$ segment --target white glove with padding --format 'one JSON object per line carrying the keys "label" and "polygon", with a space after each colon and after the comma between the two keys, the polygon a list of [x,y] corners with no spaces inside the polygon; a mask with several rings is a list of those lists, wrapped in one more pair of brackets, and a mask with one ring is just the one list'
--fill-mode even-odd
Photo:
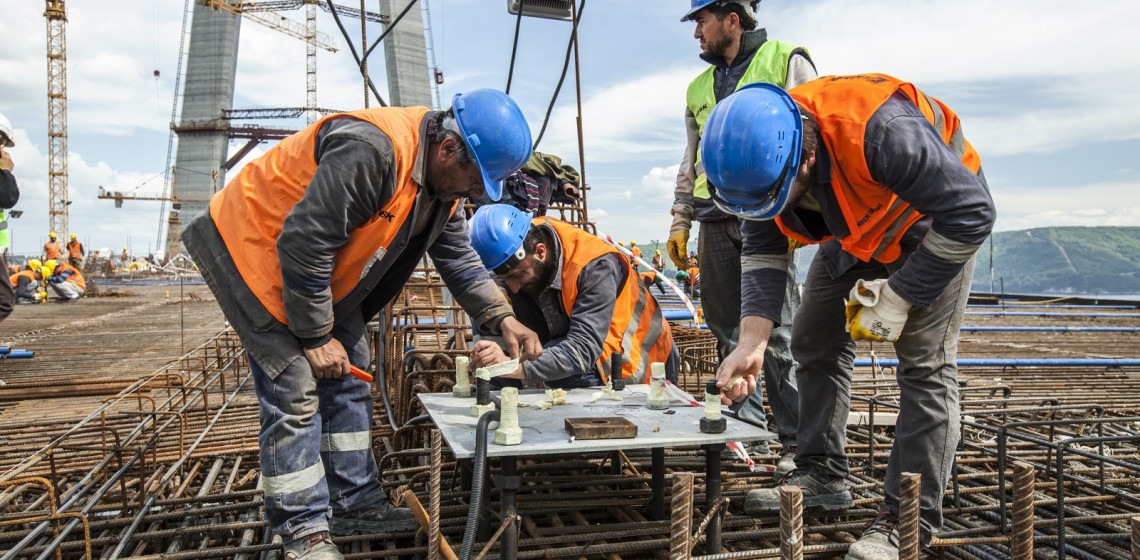
{"label": "white glove with padding", "polygon": [[851,291],[846,306],[847,331],[855,341],[889,342],[897,341],[907,320],[911,304],[904,299],[889,286],[887,279],[867,280],[859,279]]}

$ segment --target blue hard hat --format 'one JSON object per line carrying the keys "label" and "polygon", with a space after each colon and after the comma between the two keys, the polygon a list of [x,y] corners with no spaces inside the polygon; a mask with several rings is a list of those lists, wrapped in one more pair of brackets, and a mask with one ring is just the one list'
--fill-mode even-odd
{"label": "blue hard hat", "polygon": [[783,211],[799,169],[802,144],[802,121],[798,106],[787,92],[773,84],[759,82],[745,86],[717,104],[709,116],[702,139],[701,156],[713,200],[724,211],[742,218],[753,220],[773,219]]}
{"label": "blue hard hat", "polygon": [[488,196],[496,202],[502,195],[502,181],[524,165],[532,154],[532,138],[528,123],[516,103],[504,93],[493,89],[484,88],[457,94],[453,97],[453,109],[460,132],[482,174]]}
{"label": "blue hard hat", "polygon": [[510,205],[504,204],[491,204],[479,208],[470,221],[470,231],[471,243],[486,268],[497,274],[504,274],[525,258],[523,243],[531,227],[531,218],[528,214]]}
{"label": "blue hard hat", "polygon": [[745,7],[751,14],[759,0],[691,0],[691,9],[681,18],[681,22],[689,21],[698,12],[714,4],[735,3],[739,4]]}

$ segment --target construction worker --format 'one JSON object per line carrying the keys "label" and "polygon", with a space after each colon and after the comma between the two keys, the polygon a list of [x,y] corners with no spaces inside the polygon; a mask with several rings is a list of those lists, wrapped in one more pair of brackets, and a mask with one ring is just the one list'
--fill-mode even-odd
{"label": "construction worker", "polygon": [[62,246],[58,240],[56,232],[49,232],[49,241],[44,244],[41,258],[43,261],[52,260],[60,260],[63,254],[62,250]]}
{"label": "construction worker", "polygon": [[640,264],[638,260],[642,255],[641,249],[637,246],[636,241],[631,240],[630,243],[631,263],[633,267],[634,271],[638,271]]}
{"label": "construction worker", "polygon": [[[538,381],[555,388],[589,387],[608,383],[611,375],[611,354],[617,352],[623,353],[622,378],[632,383],[647,383],[651,362],[665,362],[667,377],[675,381],[680,362],[669,328],[657,303],[633,271],[627,258],[603,240],[564,222],[548,217],[533,218],[509,205],[490,205],[480,208],[471,220],[471,242],[486,268],[492,271],[509,293],[511,304],[520,320],[538,332],[545,349],[540,358],[520,365],[514,373],[503,376],[534,386]],[[473,349],[470,367],[475,368],[498,363],[506,359],[499,345],[491,341],[481,339]]]}
{"label": "construction worker", "polygon": [[46,261],[42,269],[46,284],[52,288],[62,302],[75,302],[86,292],[86,282],[80,270],[70,264],[61,262],[57,264],[51,261]]}
{"label": "construction worker", "polygon": [[503,336],[512,355],[526,359],[542,353],[536,333],[522,326],[471,248],[462,207],[463,198],[500,197],[501,181],[524,164],[532,151],[530,129],[516,103],[500,91],[481,89],[454,96],[452,109],[434,112],[425,107],[372,108],[327,116],[282,141],[248,165],[210,201],[209,211],[192,220],[181,237],[247,351],[263,420],[259,442],[266,515],[273,530],[284,539],[286,558],[320,560],[343,558],[328,534],[410,530],[418,525],[408,509],[391,507],[380,483],[371,447],[372,400],[369,384],[349,375],[352,364],[367,369],[369,356],[367,323],[397,295],[427,253],[458,303],[472,316],[474,324]]}
{"label": "construction worker", "polygon": [[38,302],[40,282],[42,278],[40,270],[43,264],[37,259],[32,259],[28,261],[26,268],[15,273],[9,276],[9,286],[14,292],[14,303],[19,304],[33,304]]}
{"label": "construction worker", "polygon": [[[710,329],[716,337],[718,356],[722,360],[735,349],[739,336],[742,253],[739,219],[717,209],[710,199],[700,154],[698,150],[710,111],[724,98],[744,85],[762,82],[789,88],[816,78],[816,71],[807,49],[789,43],[768,39],[766,30],[759,27],[754,12],[759,0],[692,0],[690,9],[681,20],[695,22],[694,36],[700,43],[702,60],[711,64],[688,86],[686,118],[687,147],[678,172],[667,251],[679,268],[686,265],[684,258],[692,220],[699,221],[698,248],[705,273],[700,282],[704,315]],[[793,361],[790,350],[790,325],[798,299],[794,256],[789,253],[784,318],[769,347],[768,369],[763,374],[781,448],[774,475],[778,479],[793,470],[799,410]],[[758,389],[752,398],[734,407],[738,417],[764,428],[768,426],[762,390]]]}
{"label": "construction worker", "polygon": [[[709,118],[702,153],[717,205],[744,219],[745,260],[756,264],[745,269],[741,343],[718,368],[718,384],[743,375],[751,384],[762,362],[766,339],[780,317],[784,258],[789,239],[804,243],[824,242],[808,271],[803,302],[794,322],[793,351],[799,364],[801,403],[809,403],[822,413],[800,416],[797,472],[782,483],[802,488],[805,508],[841,509],[853,503],[845,481],[849,471],[844,446],[855,341],[892,342],[900,365],[895,371],[900,390],[899,416],[885,479],[885,500],[876,519],[850,549],[848,559],[897,559],[897,521],[901,472],[921,473],[922,539],[926,543],[943,526],[941,504],[960,434],[956,354],[960,325],[969,292],[975,253],[992,229],[996,213],[977,153],[965,138],[954,111],[909,83],[881,74],[824,77],[788,91],[766,84],[752,84],[721,102]],[[779,509],[778,490],[751,490],[744,505],[751,514]],[[744,397],[739,384],[727,396],[736,399]]]}
{"label": "construction worker", "polygon": [[[12,173],[14,163],[7,149],[16,146],[13,139],[14,133],[10,122],[4,115],[0,114],[0,267],[7,268],[7,258],[11,245],[11,235],[8,222],[8,211],[16,205],[20,195],[16,179]],[[16,297],[10,285],[0,282],[0,322],[12,313]]]}
{"label": "construction worker", "polygon": [[69,264],[78,269],[82,269],[85,252],[83,245],[78,239],[76,233],[70,233],[70,240],[66,246],[68,253],[68,260]]}
{"label": "construction worker", "polygon": [[121,253],[120,258],[120,265],[124,268],[129,268],[130,262],[131,264],[131,259],[128,252],[128,248],[124,247]]}
{"label": "construction worker", "polygon": [[660,271],[664,271],[666,267],[664,257],[660,250],[656,250],[654,256],[652,260],[652,265],[654,269]]}
{"label": "construction worker", "polygon": [[651,285],[656,285],[662,295],[666,295],[666,292],[663,281],[655,269],[639,273],[642,284],[648,289]]}

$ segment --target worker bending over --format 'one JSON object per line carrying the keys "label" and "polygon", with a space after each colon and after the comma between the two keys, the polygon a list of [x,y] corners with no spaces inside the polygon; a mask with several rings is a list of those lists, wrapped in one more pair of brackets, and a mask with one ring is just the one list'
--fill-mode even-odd
{"label": "worker bending over", "polygon": [[43,275],[47,283],[57,295],[62,302],[71,302],[76,301],[82,297],[86,290],[86,282],[80,270],[70,264],[61,262],[57,264],[49,261],[44,263],[43,270]]}
{"label": "worker bending over", "polygon": [[666,291],[661,277],[655,268],[651,270],[639,273],[641,281],[647,290],[651,285],[656,285],[662,296],[665,295]]}
{"label": "worker bending over", "polygon": [[[809,267],[802,304],[793,323],[792,350],[797,361],[801,404],[814,412],[799,416],[797,469],[781,483],[802,488],[804,508],[842,509],[853,504],[846,482],[850,467],[844,448],[856,340],[893,343],[900,365],[895,371],[900,390],[899,414],[885,478],[885,497],[880,513],[846,555],[849,559],[897,559],[900,473],[921,473],[921,530],[924,544],[942,527],[942,500],[959,439],[957,353],[959,330],[971,283],[975,252],[991,232],[996,213],[977,153],[965,138],[955,112],[909,83],[882,74],[823,77],[787,91],[767,84],[748,85],[720,103],[709,118],[702,153],[716,204],[726,211],[743,218],[743,303],[740,345],[718,368],[718,384],[740,375],[749,380],[728,391],[730,399],[744,398],[762,364],[768,337],[778,323],[784,294],[787,242],[824,243]],[[751,513],[778,511],[780,502],[777,488],[749,491],[744,508]]]}
{"label": "worker bending over", "polygon": [[27,262],[26,268],[10,275],[9,280],[10,285],[14,291],[15,301],[16,304],[31,304],[38,303],[40,283],[43,277],[41,271],[42,263],[37,259],[32,259]]}
{"label": "worker bending over", "polygon": [[[531,386],[542,381],[547,387],[564,388],[587,387],[608,383],[611,373],[611,353],[622,353],[622,378],[632,383],[648,383],[649,363],[664,362],[668,378],[676,380],[680,358],[657,302],[644,287],[625,256],[602,239],[550,216],[531,219],[529,215],[507,205],[491,205],[480,208],[471,220],[471,240],[484,265],[496,275],[500,284],[508,290],[511,304],[520,321],[537,332],[545,348],[540,358],[521,364],[515,372],[503,377],[522,381]],[[476,368],[499,363],[506,359],[498,344],[483,339],[474,347],[470,367]]]}
{"label": "worker bending over", "polygon": [[471,248],[462,207],[463,198],[500,197],[500,181],[521,167],[531,153],[531,135],[525,119],[514,101],[501,92],[485,89],[455,95],[452,109],[434,112],[425,107],[373,108],[327,116],[283,141],[249,164],[210,201],[209,211],[193,220],[182,238],[248,353],[262,420],[259,442],[266,515],[271,528],[284,539],[287,559],[323,560],[343,558],[328,533],[375,532],[413,529],[417,524],[408,509],[391,507],[380,483],[371,445],[373,403],[369,384],[350,375],[350,366],[369,367],[368,323],[400,292],[426,253],[431,257],[445,284],[476,325],[503,336],[511,354],[527,358],[542,352],[536,334],[521,325]]}

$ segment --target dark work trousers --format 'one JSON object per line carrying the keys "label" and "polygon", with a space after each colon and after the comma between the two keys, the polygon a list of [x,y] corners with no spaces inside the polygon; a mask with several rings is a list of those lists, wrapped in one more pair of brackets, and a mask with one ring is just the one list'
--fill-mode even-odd
{"label": "dark work trousers", "polygon": [[[894,345],[899,362],[895,372],[900,391],[900,406],[896,426],[896,435],[888,461],[883,508],[898,513],[901,472],[921,473],[921,514],[924,543],[943,525],[941,504],[960,435],[956,354],[961,323],[969,292],[974,264],[971,258],[930,308],[912,307],[902,334]],[[792,349],[797,361],[801,408],[808,405],[814,413],[799,416],[797,467],[825,477],[847,477],[849,466],[844,447],[850,404],[851,378],[856,345],[845,330],[845,300],[858,279],[887,278],[888,270],[883,264],[860,262],[837,278],[832,278],[818,254],[809,268],[802,301],[793,326]]]}
{"label": "dark work trousers", "polygon": [[[698,251],[701,273],[701,302],[705,320],[718,342],[718,355],[722,361],[736,347],[739,336],[741,305],[741,264],[742,242],[739,219],[701,222],[698,237]],[[767,427],[766,415],[762,406],[764,386],[766,386],[780,441],[783,446],[797,446],[796,429],[799,413],[799,401],[796,386],[795,365],[790,348],[790,326],[798,296],[794,283],[795,266],[789,263],[789,296],[795,291],[795,297],[785,297],[785,306],[781,313],[783,326],[772,333],[766,352],[763,383],[757,383],[755,392],[739,405],[733,407],[742,418],[758,426]]]}

